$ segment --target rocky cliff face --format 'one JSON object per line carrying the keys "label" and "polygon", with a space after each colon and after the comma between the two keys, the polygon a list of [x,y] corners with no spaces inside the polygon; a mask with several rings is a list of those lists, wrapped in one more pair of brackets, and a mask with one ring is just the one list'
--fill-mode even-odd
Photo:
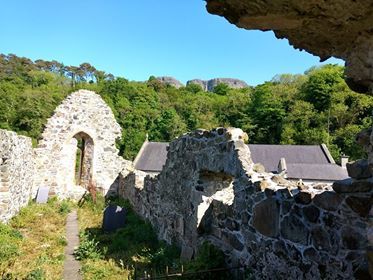
{"label": "rocky cliff face", "polygon": [[240,88],[244,88],[248,87],[248,84],[242,80],[230,78],[213,78],[215,79],[205,80],[195,79],[188,81],[187,80],[187,85],[190,84],[196,84],[201,86],[204,91],[213,91],[213,90],[218,84],[222,83],[226,84],[231,88],[239,89]]}
{"label": "rocky cliff face", "polygon": [[166,76],[160,76],[162,77],[157,77],[156,79],[165,84],[168,85],[174,86],[175,88],[179,88],[184,86],[181,82],[176,79],[172,77]]}
{"label": "rocky cliff face", "polygon": [[256,29],[264,31],[273,30],[277,38],[287,38],[294,48],[303,49],[315,55],[319,56],[322,61],[332,56],[346,60],[346,81],[353,90],[373,94],[373,2],[369,0],[332,0],[328,1],[318,0],[282,0],[272,1],[250,0],[206,0],[208,12],[225,17],[231,23],[239,27],[247,29]]}

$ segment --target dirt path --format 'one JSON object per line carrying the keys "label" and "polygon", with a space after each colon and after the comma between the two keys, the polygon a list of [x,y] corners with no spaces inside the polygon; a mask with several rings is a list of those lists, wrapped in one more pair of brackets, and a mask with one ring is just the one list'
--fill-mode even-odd
{"label": "dirt path", "polygon": [[79,261],[75,260],[73,253],[75,248],[79,246],[79,234],[78,223],[77,212],[78,211],[74,210],[68,214],[67,218],[66,227],[66,231],[67,245],[65,249],[65,260],[63,274],[63,280],[78,280],[82,279],[80,272],[81,267]]}

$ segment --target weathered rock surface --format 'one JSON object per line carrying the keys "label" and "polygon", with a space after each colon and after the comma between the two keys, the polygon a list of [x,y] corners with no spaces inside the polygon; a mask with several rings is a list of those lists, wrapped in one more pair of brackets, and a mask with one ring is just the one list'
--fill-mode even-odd
{"label": "weathered rock surface", "polygon": [[244,88],[248,87],[247,83],[243,81],[238,79],[228,78],[215,78],[205,81],[206,80],[195,79],[187,81],[187,85],[190,84],[196,84],[200,86],[204,91],[208,91],[212,92],[217,85],[221,83],[223,83],[227,85],[231,88],[236,89]]}
{"label": "weathered rock surface", "polygon": [[253,210],[253,219],[252,226],[256,229],[262,234],[269,237],[277,237],[279,233],[279,208],[275,199],[268,199],[263,201],[256,205],[256,206]]}
{"label": "weathered rock surface", "polygon": [[362,159],[352,162],[346,164],[347,172],[348,170],[348,175],[352,178],[361,179],[365,179],[371,177],[371,168],[368,163],[368,160],[364,159]]}
{"label": "weathered rock surface", "polygon": [[176,88],[179,88],[184,86],[181,82],[176,79],[172,77],[166,76],[159,76],[161,77],[157,77],[156,79],[163,83],[167,85],[170,85]]}
{"label": "weathered rock surface", "polygon": [[373,190],[373,178],[372,178],[357,180],[349,178],[348,179],[336,181],[333,184],[333,189],[335,192],[342,193],[364,192],[369,192]]}
{"label": "weathered rock surface", "polygon": [[19,211],[19,209],[27,204],[31,195],[34,178],[34,162],[31,138],[18,135],[16,133],[0,129],[0,221],[7,221]]}
{"label": "weathered rock surface", "polygon": [[344,59],[346,63],[347,82],[352,89],[359,92],[368,92],[373,95],[373,35],[372,31],[373,15],[373,2],[369,0],[333,0],[329,1],[315,0],[289,0],[270,1],[248,0],[206,0],[208,12],[225,17],[231,23],[239,27],[247,29],[256,29],[264,31],[273,30],[277,38],[287,38],[294,48],[303,49],[319,57],[324,60],[332,56]]}

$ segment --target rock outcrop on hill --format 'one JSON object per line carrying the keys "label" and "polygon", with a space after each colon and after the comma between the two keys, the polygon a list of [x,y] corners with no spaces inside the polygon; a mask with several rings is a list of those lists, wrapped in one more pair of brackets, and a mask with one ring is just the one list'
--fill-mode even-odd
{"label": "rock outcrop on hill", "polygon": [[196,84],[201,86],[204,91],[213,91],[213,90],[218,84],[222,83],[226,84],[231,88],[239,89],[240,88],[244,88],[248,87],[248,84],[242,80],[230,78],[213,78],[215,79],[205,80],[195,79],[187,81],[187,85],[190,84]]}
{"label": "rock outcrop on hill", "polygon": [[176,87],[174,88],[179,88],[184,86],[181,82],[174,78],[169,76],[159,76],[161,77],[157,77],[156,79],[167,85],[170,85]]}
{"label": "rock outcrop on hill", "polygon": [[353,90],[373,94],[373,2],[369,0],[332,0],[328,1],[318,0],[287,0],[271,1],[249,0],[206,0],[208,12],[225,17],[231,23],[239,27],[247,29],[256,29],[264,31],[273,30],[277,38],[287,38],[294,48],[303,49],[315,55],[319,56],[322,61],[332,56],[346,60],[346,81]]}

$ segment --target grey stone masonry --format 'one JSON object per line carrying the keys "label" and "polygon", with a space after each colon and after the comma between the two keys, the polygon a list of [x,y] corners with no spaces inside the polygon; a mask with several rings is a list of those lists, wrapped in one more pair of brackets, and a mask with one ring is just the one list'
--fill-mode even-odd
{"label": "grey stone masonry", "polygon": [[254,167],[249,148],[244,142],[247,136],[242,130],[218,128],[211,131],[200,130],[184,135],[170,143],[166,163],[160,174],[154,177],[137,170],[120,181],[120,195],[130,200],[137,212],[152,223],[160,238],[170,243],[176,242],[182,249],[182,256],[189,258],[198,253],[198,246],[206,239],[225,252],[229,266],[248,265],[254,279],[364,279],[369,276],[368,269],[368,240],[371,227],[369,220],[372,203],[372,190],[368,188],[353,190],[347,193],[332,189],[328,184],[305,185],[301,182],[291,182],[279,176]]}
{"label": "grey stone masonry", "polygon": [[69,197],[77,200],[87,191],[90,186],[94,186],[105,195],[109,191],[116,193],[117,189],[116,179],[119,173],[126,174],[132,169],[133,164],[119,156],[115,143],[116,139],[121,137],[121,129],[110,109],[98,94],[85,90],[80,90],[69,95],[56,109],[52,117],[48,121],[37,148],[33,149],[31,138],[20,136],[13,132],[0,129],[0,221],[6,221],[16,214],[20,208],[35,196],[39,187],[49,187],[49,195],[56,195],[61,199]]}
{"label": "grey stone masonry", "polygon": [[6,222],[19,211],[20,208],[28,203],[30,197],[33,184],[34,172],[34,165],[32,143],[30,138],[24,136],[20,136],[13,132],[0,129],[0,221]]}
{"label": "grey stone masonry", "polygon": [[34,193],[39,186],[49,186],[51,189],[51,194],[55,194],[61,197],[67,197],[78,198],[86,191],[87,186],[76,182],[75,173],[76,163],[77,143],[79,139],[83,139],[86,144],[84,158],[82,161],[85,165],[83,170],[90,174],[85,174],[82,179],[87,185],[90,181],[102,192],[106,193],[121,171],[132,163],[123,159],[118,154],[118,150],[115,145],[116,139],[121,137],[121,129],[108,105],[102,99],[99,95],[91,91],[84,90],[80,90],[69,95],[56,109],[53,116],[49,119],[40,141],[36,150],[36,172],[38,175],[35,184]]}

